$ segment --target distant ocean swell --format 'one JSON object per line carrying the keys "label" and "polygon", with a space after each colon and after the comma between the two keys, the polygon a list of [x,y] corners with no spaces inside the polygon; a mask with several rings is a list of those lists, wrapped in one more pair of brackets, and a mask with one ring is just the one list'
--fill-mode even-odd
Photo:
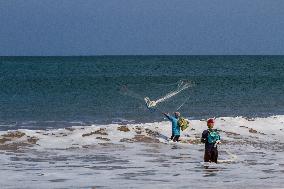
{"label": "distant ocean swell", "polygon": [[201,119],[211,117],[229,116],[266,117],[277,115],[284,115],[284,56],[279,56],[103,56],[99,57],[0,57],[0,119],[2,130],[12,125],[13,128],[45,128],[52,127],[56,128],[70,126],[74,122],[78,122],[82,125],[131,122],[143,123],[163,120],[159,111],[149,111],[143,101],[124,95],[120,91],[124,85],[130,90],[142,97],[150,97],[150,99],[157,99],[173,90],[177,82],[181,80],[187,80],[195,83],[195,86],[158,105],[161,111],[172,112],[187,99],[185,103],[179,110],[184,116],[194,119]]}

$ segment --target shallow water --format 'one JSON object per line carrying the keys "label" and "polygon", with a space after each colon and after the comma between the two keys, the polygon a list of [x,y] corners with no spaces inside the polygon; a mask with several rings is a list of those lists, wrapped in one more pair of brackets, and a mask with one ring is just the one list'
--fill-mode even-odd
{"label": "shallow water", "polygon": [[[244,118],[216,118],[216,124],[220,132],[223,144],[219,145],[219,160],[224,161],[218,164],[211,164],[207,168],[203,162],[204,145],[199,143],[200,134],[204,128],[204,121],[191,120],[192,126],[181,135],[182,143],[171,143],[164,140],[170,133],[170,122],[164,122],[141,124],[95,126],[85,127],[80,126],[65,129],[45,130],[21,130],[25,135],[0,145],[0,174],[4,177],[0,181],[0,188],[138,188],[234,188],[284,188],[284,143],[283,139],[284,117],[279,115],[278,117],[260,118],[250,121]],[[34,144],[25,142],[30,137],[37,137],[38,141]],[[9,144],[18,144],[13,148],[8,148]],[[2,132],[2,137],[8,132]]]}
{"label": "shallow water", "polygon": [[[234,162],[209,165],[208,169],[202,165],[203,145],[177,144],[139,144],[113,145],[111,144],[106,147],[105,145],[94,145],[84,149],[54,150],[29,150],[23,153],[1,154],[1,159],[6,156],[6,161],[1,161],[1,172],[7,176],[6,179],[1,181],[1,188],[15,188],[15,182],[21,182],[21,188],[95,188],[155,188],[159,187],[168,188],[217,188],[280,188],[283,186],[284,164],[283,152],[263,151],[254,149],[253,147],[227,146],[225,145],[221,148],[228,149],[233,153],[238,153],[238,159]],[[220,158],[229,158],[227,154],[220,148]]]}

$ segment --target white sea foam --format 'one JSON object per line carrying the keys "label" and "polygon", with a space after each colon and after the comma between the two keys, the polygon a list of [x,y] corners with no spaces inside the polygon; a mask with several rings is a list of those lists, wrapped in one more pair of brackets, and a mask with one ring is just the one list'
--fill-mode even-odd
{"label": "white sea foam", "polygon": [[[171,143],[166,140],[171,135],[171,125],[169,121],[139,124],[126,124],[95,125],[84,127],[78,126],[62,129],[40,130],[30,130],[22,129],[17,131],[26,135],[17,137],[11,137],[1,145],[1,169],[0,174],[5,175],[5,179],[1,179],[0,184],[1,188],[17,188],[17,183],[21,182],[21,188],[89,188],[93,187],[120,188],[130,187],[137,188],[184,188],[193,187],[206,188],[214,182],[214,188],[268,188],[281,188],[284,183],[283,179],[284,167],[283,147],[284,141],[284,115],[264,118],[247,119],[243,117],[217,117],[215,125],[220,132],[222,143],[219,147],[219,157],[221,164],[211,166],[207,169],[203,168],[202,162],[204,145],[199,142],[201,133],[206,127],[206,120],[190,120],[191,126],[181,134],[181,143]],[[15,131],[1,131],[2,139],[10,133]],[[37,142],[32,142],[31,138]]]}
{"label": "white sea foam", "polygon": [[[160,122],[137,124],[125,124],[93,125],[84,127],[80,126],[75,126],[66,128],[43,130],[35,130],[19,129],[18,131],[25,133],[26,136],[35,137],[39,139],[37,147],[46,148],[52,147],[57,148],[68,148],[75,144],[81,145],[89,145],[99,143],[120,143],[120,140],[125,139],[131,139],[138,134],[153,137],[157,139],[161,142],[167,142],[165,136],[171,136],[171,125],[169,121]],[[263,118],[247,119],[243,117],[224,117],[216,118],[215,128],[219,130],[223,140],[234,141],[236,138],[231,136],[239,136],[239,138],[254,140],[271,141],[279,140],[279,141],[283,142],[284,130],[284,116],[272,116],[274,117]],[[205,120],[190,120],[190,126],[188,129],[181,133],[181,139],[184,141],[192,139],[198,139],[203,130],[207,128]],[[155,136],[147,134],[147,130],[157,132]],[[128,131],[120,131],[120,126],[122,126],[130,130]],[[2,135],[10,131],[1,131],[0,134]],[[16,140],[24,140],[24,137]],[[99,134],[101,130],[103,134]],[[102,137],[102,139],[97,137]]]}

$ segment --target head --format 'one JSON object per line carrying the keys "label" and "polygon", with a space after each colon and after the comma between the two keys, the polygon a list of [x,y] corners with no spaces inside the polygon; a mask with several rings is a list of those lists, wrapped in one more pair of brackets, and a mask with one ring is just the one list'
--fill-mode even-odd
{"label": "head", "polygon": [[180,117],[180,112],[174,112],[175,117],[178,118]]}
{"label": "head", "polygon": [[214,126],[214,122],[215,122],[213,118],[211,118],[207,120],[207,124],[208,128],[212,129]]}

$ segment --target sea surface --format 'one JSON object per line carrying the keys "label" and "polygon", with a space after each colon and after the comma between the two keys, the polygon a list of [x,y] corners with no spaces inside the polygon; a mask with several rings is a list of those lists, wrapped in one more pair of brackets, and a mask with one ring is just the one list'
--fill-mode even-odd
{"label": "sea surface", "polygon": [[189,81],[194,83],[195,85],[170,99],[160,104],[160,111],[173,112],[186,100],[185,104],[178,110],[185,116],[198,119],[211,117],[230,116],[265,117],[273,115],[284,115],[284,56],[99,56],[97,57],[0,57],[0,129],[4,130],[10,128],[30,128],[61,127],[77,122],[83,125],[91,123],[136,122],[146,122],[161,121],[162,117],[159,111],[148,111],[143,100],[131,97],[122,92],[124,88],[133,93],[137,94],[142,98],[147,96],[155,100],[176,89],[179,81]]}
{"label": "sea surface", "polygon": [[[80,188],[85,189],[111,188],[184,189],[188,188],[251,189],[284,188],[284,56],[100,56],[96,57],[0,57],[0,189],[47,189],[51,188],[58,189]],[[201,133],[207,128],[206,120],[215,116],[215,126],[221,137],[221,142],[218,146],[219,152],[218,164],[203,163],[204,145],[200,141]],[[171,113],[178,110],[190,123],[190,127],[181,133],[180,142],[176,143],[169,140],[171,133],[171,123],[163,117],[162,112]],[[156,108],[148,108],[144,100],[145,96],[157,102]],[[180,92],[175,91],[190,83],[190,87]],[[165,96],[172,96],[166,100]]]}

